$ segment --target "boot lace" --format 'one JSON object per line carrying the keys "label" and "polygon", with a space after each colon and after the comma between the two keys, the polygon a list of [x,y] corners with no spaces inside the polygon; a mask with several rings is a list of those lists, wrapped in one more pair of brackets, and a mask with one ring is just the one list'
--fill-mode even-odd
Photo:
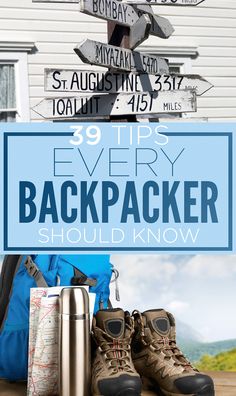
{"label": "boot lace", "polygon": [[183,371],[188,371],[195,370],[190,362],[186,358],[177,346],[175,337],[170,338],[168,337],[163,337],[159,339],[153,338],[147,341],[145,333],[144,323],[143,322],[141,313],[136,309],[132,314],[133,317],[136,317],[139,325],[138,337],[140,337],[142,343],[146,346],[152,346],[156,352],[160,353],[164,353],[164,359],[170,360],[172,358],[174,361],[174,365],[179,367],[183,367]]}
{"label": "boot lace", "polygon": [[131,365],[130,352],[130,339],[114,339],[110,342],[104,341],[100,343],[100,350],[102,354],[104,354],[105,359],[107,363],[107,367],[111,370],[111,374],[117,373],[120,371],[124,371],[133,373],[133,369]]}
{"label": "boot lace", "polygon": [[193,369],[192,365],[186,358],[179,348],[177,347],[175,338],[163,337],[159,339],[153,339],[151,343],[152,347],[158,352],[163,352],[165,355],[165,359],[171,360],[171,357],[174,361],[175,366],[181,366],[185,369],[183,370]]}

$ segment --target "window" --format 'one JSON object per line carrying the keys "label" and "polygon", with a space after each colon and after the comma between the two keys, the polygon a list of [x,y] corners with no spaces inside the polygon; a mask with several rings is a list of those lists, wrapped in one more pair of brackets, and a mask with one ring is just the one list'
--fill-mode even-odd
{"label": "window", "polygon": [[31,52],[34,47],[34,43],[18,43],[0,42],[0,122],[26,122],[30,120],[29,92],[28,81],[27,52]]}
{"label": "window", "polygon": [[0,122],[11,122],[16,120],[16,115],[17,111],[16,107],[16,103],[15,80],[15,71],[14,64],[0,64]]}

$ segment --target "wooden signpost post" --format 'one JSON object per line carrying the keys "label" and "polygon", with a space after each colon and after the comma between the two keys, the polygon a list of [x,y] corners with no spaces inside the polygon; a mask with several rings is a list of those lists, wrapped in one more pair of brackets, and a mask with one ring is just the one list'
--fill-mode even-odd
{"label": "wooden signpost post", "polygon": [[[127,49],[127,51],[129,51],[130,45],[130,29],[126,27],[122,26],[119,25],[113,22],[108,21],[107,26],[107,30],[108,42],[110,45],[119,46],[122,48]],[[128,118],[125,119],[124,116],[114,117],[111,114],[110,119],[110,121],[123,121],[134,122],[138,119],[136,119],[136,114],[131,115],[131,113]],[[114,70],[111,66],[110,71]],[[133,54],[132,50],[130,54]],[[168,64],[166,64],[166,65],[168,69]],[[134,56],[133,59],[134,61]]]}
{"label": "wooden signpost post", "polygon": [[[170,74],[168,62],[166,59],[134,50],[140,43],[147,39],[149,34],[166,39],[173,33],[174,29],[170,22],[165,18],[155,15],[150,4],[163,5],[183,5],[196,6],[205,0],[126,0],[122,2],[118,0],[80,0],[80,11],[92,16],[107,20],[108,28],[108,44],[88,39],[81,41],[74,50],[83,62],[90,64],[108,68],[108,71],[45,69],[45,91],[55,92],[55,97],[49,97],[44,99],[32,109],[46,119],[56,120],[109,118],[114,121],[136,121],[136,115],[184,113],[197,111],[196,96],[200,96],[212,87],[209,82],[197,75],[184,75]],[[33,2],[44,2],[75,3],[79,0],[33,0]],[[68,95],[58,96],[59,91]]]}

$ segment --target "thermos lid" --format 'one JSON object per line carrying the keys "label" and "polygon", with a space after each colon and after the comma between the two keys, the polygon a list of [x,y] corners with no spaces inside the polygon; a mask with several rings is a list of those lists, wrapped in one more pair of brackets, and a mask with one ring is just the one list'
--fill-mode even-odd
{"label": "thermos lid", "polygon": [[59,314],[66,315],[81,315],[88,314],[89,312],[89,297],[88,293],[85,288],[81,287],[69,287],[67,288],[63,288],[60,295],[59,302]]}

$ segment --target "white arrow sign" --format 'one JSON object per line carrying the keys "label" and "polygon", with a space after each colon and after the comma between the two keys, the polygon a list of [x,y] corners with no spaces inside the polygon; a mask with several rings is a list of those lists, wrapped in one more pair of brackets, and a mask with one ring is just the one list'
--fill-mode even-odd
{"label": "white arrow sign", "polygon": [[151,26],[151,21],[148,14],[143,14],[138,20],[130,29],[129,45],[131,49],[133,49],[140,45],[140,44],[148,38]]}
{"label": "white arrow sign", "polygon": [[78,56],[82,59],[83,62],[87,63],[115,69],[129,71],[135,71],[146,72],[151,74],[155,74],[157,73],[161,74],[168,73],[169,70],[168,63],[165,59],[157,57],[156,56],[138,52],[123,48],[99,42],[86,39],[79,44],[74,50]]}
{"label": "white arrow sign", "polygon": [[196,6],[206,0],[125,0],[126,3],[135,4],[143,4],[162,5],[167,5],[186,6]]}
{"label": "white arrow sign", "polygon": [[158,74],[154,75],[150,75],[146,73],[108,72],[88,70],[81,70],[45,69],[45,91],[73,93],[78,92],[84,93],[88,92],[101,93],[127,93],[149,91],[164,91],[175,90],[194,89],[198,97],[213,87],[208,81],[197,75],[162,75]]}
{"label": "white arrow sign", "polygon": [[128,26],[132,26],[139,20],[139,16],[137,11],[130,5],[121,2],[116,0],[81,0],[80,5],[80,11],[89,15],[91,15],[105,20],[109,20],[114,21],[122,25]]}
{"label": "white arrow sign", "polygon": [[32,0],[32,2],[39,3],[77,3],[80,1],[78,0]]}
{"label": "white arrow sign", "polygon": [[83,95],[72,97],[48,98],[43,100],[32,109],[38,114],[47,119],[86,118],[99,118],[107,116],[120,115],[143,114],[168,113],[193,112],[196,111],[196,97],[194,91],[187,90],[183,91],[155,92],[147,92],[128,94],[90,95],[91,96]]}
{"label": "white arrow sign", "polygon": [[[125,3],[140,4],[169,5],[191,6],[195,6],[200,4],[201,3],[206,0],[145,0],[125,0]],[[79,0],[32,0],[32,2],[39,3],[79,3]],[[105,0],[104,0],[104,4],[105,2]]]}
{"label": "white arrow sign", "polygon": [[150,18],[151,22],[150,34],[158,37],[166,39],[170,37],[173,33],[174,29],[169,20],[163,17],[157,16],[159,15],[154,15],[152,8],[150,5],[143,5],[139,4],[141,5],[135,5],[133,6],[137,11],[140,16],[144,14],[148,14],[149,18]]}

